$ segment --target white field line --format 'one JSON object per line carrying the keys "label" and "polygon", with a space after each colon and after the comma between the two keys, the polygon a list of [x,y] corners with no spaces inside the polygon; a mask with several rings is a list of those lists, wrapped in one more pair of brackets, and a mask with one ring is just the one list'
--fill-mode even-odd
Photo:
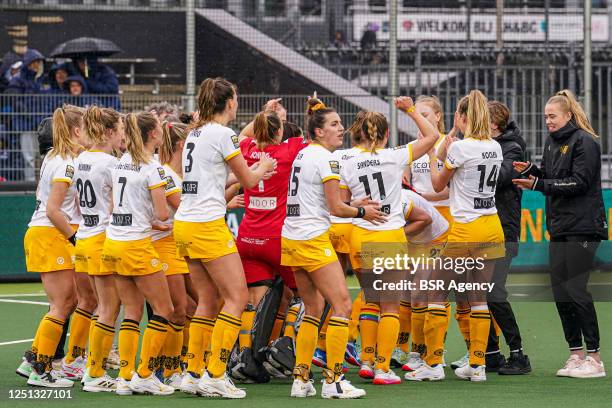
{"label": "white field line", "polygon": [[47,302],[27,301],[23,300],[9,299],[0,299],[0,302],[7,303],[29,304],[36,305],[42,305],[47,306],[50,304]]}
{"label": "white field line", "polygon": [[44,292],[40,292],[39,293],[35,293],[15,294],[4,294],[0,295],[0,298],[4,298],[21,297],[46,297],[46,295]]}
{"label": "white field line", "polygon": [[[0,342],[0,346],[11,345],[15,344],[28,343],[33,341],[35,339],[31,338],[33,339],[27,339],[19,340],[4,342]],[[69,337],[71,333],[67,333],[67,337]]]}

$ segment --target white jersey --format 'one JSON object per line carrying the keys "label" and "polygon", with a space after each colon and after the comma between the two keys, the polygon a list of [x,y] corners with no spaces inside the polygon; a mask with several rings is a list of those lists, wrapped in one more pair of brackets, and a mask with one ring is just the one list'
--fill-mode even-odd
{"label": "white jersey", "polygon": [[181,203],[175,216],[175,220],[194,222],[208,222],[224,217],[226,213],[225,186],[229,172],[227,161],[240,154],[238,137],[232,129],[216,123],[208,123],[200,128],[190,132],[186,139],[182,157],[183,163],[183,177]]}
{"label": "white jersey", "polygon": [[85,151],[79,155],[75,161],[75,173],[74,182],[77,192],[77,199],[82,217],[77,234],[77,238],[82,239],[94,236],[104,232],[108,226],[111,212],[112,186],[112,170],[119,160],[115,157],[102,151]]}
{"label": "white jersey", "polygon": [[[354,147],[349,149],[340,149],[333,152],[332,155],[335,158],[333,159],[338,161],[341,169],[346,161],[352,157],[359,152],[358,148]],[[352,218],[347,218],[337,217],[330,214],[330,219],[332,224],[348,224],[352,223]],[[351,171],[348,168],[347,171]]]}
{"label": "white jersey", "polygon": [[444,166],[456,170],[450,181],[450,205],[451,213],[455,221],[462,223],[467,223],[475,220],[481,216],[486,215],[496,214],[495,198],[496,184],[503,157],[500,144],[493,140],[479,140],[472,138],[467,138],[451,143]]}
{"label": "white jersey", "polygon": [[[55,156],[50,158],[48,153],[42,162],[40,174],[40,178],[36,193],[36,206],[30,222],[28,226],[54,226],[47,216],[46,209],[52,186],[54,182],[66,182],[69,186],[73,183],[74,173],[74,160],[71,158],[63,159],[59,156]],[[76,210],[75,190],[69,187],[60,208],[69,223]]]}
{"label": "white jersey", "polygon": [[412,162],[412,143],[394,148],[378,149],[373,153],[361,148],[353,157],[346,161],[341,171],[343,187],[348,187],[354,198],[362,198],[369,195],[372,200],[379,201],[381,205],[381,211],[387,214],[387,222],[379,225],[375,225],[361,218],[353,218],[353,224],[368,230],[378,231],[395,230],[405,225],[401,204],[401,197],[402,183],[401,176],[406,166]]}
{"label": "white jersey", "polygon": [[166,185],[165,173],[159,162],[152,158],[147,164],[135,165],[130,154],[126,152],[115,166],[112,172],[112,186],[113,208],[111,221],[107,229],[107,237],[114,240],[123,241],[129,241],[143,239],[151,236],[151,225],[155,219],[153,205],[150,190]]}
{"label": "white jersey", "polygon": [[[182,178],[168,165],[162,165],[165,173],[165,178],[167,183],[165,187],[165,196],[168,197],[171,195],[178,193],[181,193]],[[171,228],[167,231],[153,230],[151,235],[152,241],[156,241],[167,237],[173,234],[172,229],[174,219],[175,209],[169,206],[170,213],[170,217],[166,221],[160,224],[169,226]]]}
{"label": "white jersey", "polygon": [[421,232],[415,236],[407,237],[409,242],[417,244],[425,244],[433,241],[446,233],[449,227],[449,223],[438,211],[433,204],[418,194],[410,190],[404,189],[402,192],[402,206],[405,219],[409,216],[413,208],[418,208],[426,212],[432,218],[432,223],[429,225]]}
{"label": "white jersey", "polygon": [[[411,163],[411,186],[419,193],[433,193],[435,192],[432,185],[431,177],[429,156],[425,154]],[[443,199],[445,200],[432,201],[433,206],[449,206],[450,202],[449,199]],[[446,140],[446,135],[441,135],[441,136],[435,145],[436,153]],[[443,162],[437,160],[439,170],[443,169]]]}
{"label": "white jersey", "polygon": [[293,163],[289,184],[287,203],[287,213],[281,235],[286,238],[294,240],[308,240],[325,233],[331,227],[330,216],[324,191],[324,182],[333,179],[340,180],[340,164],[327,149],[319,144],[312,143],[298,154]]}

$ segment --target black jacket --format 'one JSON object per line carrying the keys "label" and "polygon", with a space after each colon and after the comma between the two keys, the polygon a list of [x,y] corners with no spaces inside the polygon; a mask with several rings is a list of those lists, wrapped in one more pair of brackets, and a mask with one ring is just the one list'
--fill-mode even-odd
{"label": "black jacket", "polygon": [[577,126],[574,122],[570,121],[566,126],[559,130],[550,134],[545,143],[541,168],[533,165],[523,173],[538,177],[533,189],[542,192],[546,197],[546,222],[548,231],[552,238],[571,235],[593,235],[605,240],[608,236],[605,209],[601,187],[601,148],[599,140]]}
{"label": "black jacket", "polygon": [[[503,161],[499,173],[497,181],[495,198],[496,206],[503,230],[506,242],[519,242],[521,223],[521,208],[522,190],[517,186],[512,183],[512,179],[518,178],[521,175],[513,169],[513,161],[523,161],[526,145],[520,130],[514,122],[510,122],[504,132],[499,136],[493,139],[500,144],[503,155]],[[512,257],[517,253],[511,253]]]}

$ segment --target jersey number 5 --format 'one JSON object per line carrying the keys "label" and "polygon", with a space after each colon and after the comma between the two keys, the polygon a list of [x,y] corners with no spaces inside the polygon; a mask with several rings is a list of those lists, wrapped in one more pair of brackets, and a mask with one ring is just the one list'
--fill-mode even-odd
{"label": "jersey number 5", "polygon": [[289,196],[296,196],[298,191],[299,184],[299,180],[297,176],[300,172],[301,168],[299,167],[293,167],[293,168],[290,181]]}

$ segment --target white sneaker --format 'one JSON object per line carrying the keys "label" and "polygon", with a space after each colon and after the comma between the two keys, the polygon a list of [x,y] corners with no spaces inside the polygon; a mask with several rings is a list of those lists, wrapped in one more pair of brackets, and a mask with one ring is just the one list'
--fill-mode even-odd
{"label": "white sneaker", "polygon": [[395,348],[392,354],[391,361],[391,365],[397,367],[401,367],[408,362],[409,354],[401,350],[401,348]]}
{"label": "white sneaker", "polygon": [[121,377],[118,377],[116,381],[116,388],[115,393],[118,395],[126,396],[127,395],[132,395],[133,393],[130,387],[130,381],[127,380]]}
{"label": "white sneaker", "polygon": [[327,383],[324,379],[323,381],[321,397],[327,399],[353,399],[360,398],[366,395],[366,391],[355,387],[347,380],[342,376],[339,380],[331,383]]}
{"label": "white sneaker", "polygon": [[401,384],[401,378],[395,374],[392,370],[385,371],[381,369],[375,370],[375,375],[373,380],[373,384],[378,385],[382,385]]}
{"label": "white sneaker", "polygon": [[129,386],[133,393],[140,394],[163,395],[169,395],[174,393],[174,388],[164,384],[156,377],[154,373],[149,376],[145,378],[140,377],[137,372],[134,372],[131,380]]}
{"label": "white sneaker", "polygon": [[568,377],[570,373],[570,371],[577,368],[581,365],[583,361],[578,355],[574,354],[572,354],[568,359],[565,364],[563,368],[559,369],[556,374],[556,376],[563,377]]}
{"label": "white sneaker", "polygon": [[89,375],[89,369],[86,369],[84,374],[80,381],[81,385],[83,385],[84,386],[86,382],[91,381],[94,379],[94,378]]}
{"label": "white sneaker", "polygon": [[114,347],[109,353],[108,357],[107,358],[106,365],[107,369],[119,369],[120,367],[120,359],[118,350]]}
{"label": "white sneaker", "polygon": [[175,372],[169,377],[164,379],[164,384],[165,384],[172,387],[177,391],[181,390],[181,386],[183,378],[183,374]]}
{"label": "white sneaker", "polygon": [[83,391],[90,392],[115,392],[117,380],[111,377],[107,374],[96,378],[88,377],[84,382]]}
{"label": "white sneaker", "polygon": [[402,366],[402,370],[405,371],[414,371],[418,369],[420,367],[425,364],[423,360],[421,358],[419,353],[417,352],[410,352],[408,355],[408,359],[406,363]]}
{"label": "white sneaker", "polygon": [[182,376],[181,382],[179,388],[182,392],[190,394],[196,395],[200,394],[198,387],[199,378],[194,377],[191,373],[187,372]]}
{"label": "white sneaker", "polygon": [[62,377],[75,381],[78,381],[82,379],[86,368],[86,359],[79,356],[73,362],[69,364],[65,363],[65,360],[62,360],[61,369],[60,373]]}
{"label": "white sneaker", "polygon": [[367,362],[363,362],[358,373],[359,377],[366,379],[373,379],[375,375],[374,368],[372,363],[365,361]]}
{"label": "white sneaker", "polygon": [[59,374],[56,370],[51,370],[50,372],[46,372],[42,374],[38,374],[36,370],[32,370],[27,381],[27,385],[49,388],[69,388],[73,387],[74,383],[73,381],[63,378]]}
{"label": "white sneaker", "polygon": [[469,352],[468,352],[460,359],[452,362],[451,364],[451,368],[454,370],[465,366],[469,364]]}
{"label": "white sneaker", "polygon": [[18,368],[16,369],[16,373],[21,376],[25,378],[29,378],[31,372],[33,371],[31,363],[27,361],[28,360],[24,357],[23,356],[22,361],[22,362]]}
{"label": "white sneaker", "polygon": [[587,356],[578,367],[569,370],[568,376],[574,378],[598,378],[605,377],[606,375],[603,362],[598,362],[590,356]]}
{"label": "white sneaker", "polygon": [[474,368],[470,364],[456,369],[455,373],[459,378],[464,379],[469,379],[470,381],[479,382],[486,381],[486,370],[485,372],[486,367],[485,365],[481,365]]}
{"label": "white sneaker", "polygon": [[440,381],[445,378],[445,374],[443,366],[439,364],[434,367],[432,367],[424,363],[415,370],[407,372],[404,377],[406,380],[413,381]]}
{"label": "white sneaker", "polygon": [[198,384],[198,388],[202,395],[208,397],[218,397],[234,399],[246,398],[246,391],[236,387],[226,373],[223,373],[222,377],[216,378],[211,377],[207,371],[205,370]]}
{"label": "white sneaker", "polygon": [[309,380],[308,382],[304,382],[299,379],[294,379],[293,384],[291,390],[291,397],[300,398],[304,398],[314,396],[316,395],[316,390],[313,385],[313,380]]}

